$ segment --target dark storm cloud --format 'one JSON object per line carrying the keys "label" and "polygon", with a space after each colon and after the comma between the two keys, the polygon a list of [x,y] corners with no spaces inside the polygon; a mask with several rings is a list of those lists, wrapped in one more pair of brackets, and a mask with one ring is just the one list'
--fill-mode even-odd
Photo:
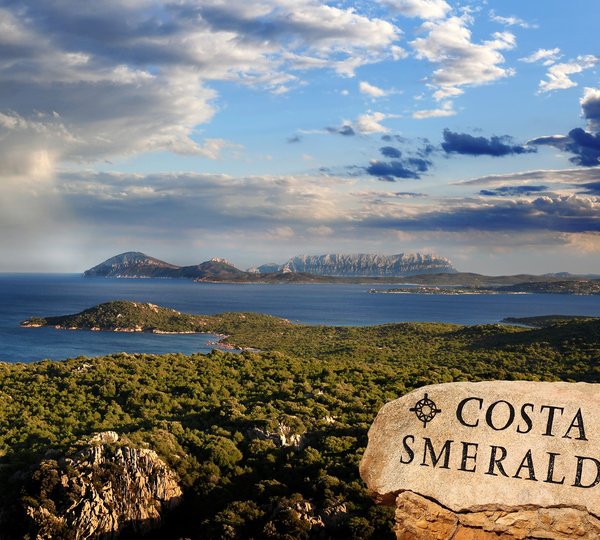
{"label": "dark storm cloud", "polygon": [[287,139],[287,143],[293,144],[294,143],[298,143],[302,141],[302,136],[297,134],[290,137]]}
{"label": "dark storm cloud", "polygon": [[326,131],[332,134],[338,134],[344,136],[353,136],[356,134],[354,128],[353,130],[352,126],[346,124],[339,127],[325,127]]}
{"label": "dark storm cloud", "polygon": [[394,147],[390,146],[384,146],[379,149],[380,153],[385,157],[392,158],[400,158],[402,154],[400,150]]}
{"label": "dark storm cloud", "polygon": [[581,192],[581,193],[594,195],[596,196],[600,196],[600,181],[596,182],[592,182],[579,185],[578,187],[584,188],[585,191]]}
{"label": "dark storm cloud", "polygon": [[441,145],[444,151],[449,154],[458,154],[475,156],[486,155],[498,157],[515,154],[520,154],[536,152],[536,149],[521,145],[512,144],[512,139],[508,136],[486,138],[482,136],[476,137],[470,134],[453,132],[448,129],[444,129],[443,134],[444,141]]}
{"label": "dark storm cloud", "polygon": [[570,131],[567,136],[549,136],[536,138],[527,144],[551,146],[574,155],[569,159],[574,164],[585,167],[591,167],[600,165],[600,133],[595,134],[588,132],[581,128],[575,128]]}
{"label": "dark storm cloud", "polygon": [[399,179],[419,179],[422,173],[427,172],[432,164],[430,161],[419,158],[408,158],[401,160],[392,160],[388,162],[373,161],[369,166],[364,169],[367,174],[374,176],[383,181],[393,182]]}
{"label": "dark storm cloud", "polygon": [[392,142],[394,141],[400,143],[406,143],[410,140],[400,135],[395,135],[385,134],[381,136],[381,140],[387,142]]}
{"label": "dark storm cloud", "polygon": [[485,196],[522,196],[531,195],[539,192],[546,191],[549,187],[542,185],[537,186],[533,185],[525,185],[523,186],[504,186],[489,190],[484,189],[479,192],[480,195]]}
{"label": "dark storm cloud", "polygon": [[393,217],[372,217],[363,222],[363,226],[397,229],[405,231],[429,231],[434,230],[450,232],[460,232],[473,231],[525,233],[529,231],[549,231],[571,233],[600,231],[600,202],[587,197],[569,196],[546,196],[530,201],[523,200],[513,201],[497,201],[476,205],[466,202],[441,210],[427,211],[416,215]]}
{"label": "dark storm cloud", "polygon": [[591,89],[587,88],[581,103],[582,112],[584,117],[588,122],[591,130],[595,131],[600,129],[600,91],[596,89]]}
{"label": "dark storm cloud", "polygon": [[377,161],[372,163],[365,169],[368,174],[376,177],[381,180],[392,182],[396,181],[398,179],[416,179],[420,178],[419,174],[415,171],[406,167],[404,163],[400,161],[380,162]]}

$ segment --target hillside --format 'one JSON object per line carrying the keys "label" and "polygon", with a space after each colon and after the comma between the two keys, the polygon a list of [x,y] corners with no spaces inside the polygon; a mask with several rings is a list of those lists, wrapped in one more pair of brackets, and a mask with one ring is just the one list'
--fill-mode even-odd
{"label": "hillside", "polygon": [[90,277],[94,277],[98,276],[105,277],[176,277],[179,267],[144,254],[140,252],[127,252],[112,257],[101,263],[85,271],[83,276]]}
{"label": "hillside", "polygon": [[535,293],[542,294],[563,294],[586,295],[600,295],[600,280],[576,280],[562,281],[558,281],[546,281],[532,282],[500,287],[498,291],[511,292]]}
{"label": "hillside", "polygon": [[[149,539],[296,538],[392,539],[392,510],[374,506],[358,476],[358,466],[366,441],[367,431],[380,405],[426,383],[493,379],[562,380],[600,382],[600,320],[574,321],[535,330],[499,325],[465,326],[445,324],[407,323],[365,327],[301,326],[279,318],[234,312],[206,318],[206,329],[229,335],[228,342],[239,346],[260,348],[263,352],[234,354],[215,351],[208,355],[118,355],[29,364],[0,364],[0,509],[0,529],[5,536],[25,537],[20,505],[58,513],[64,498],[59,467],[77,441],[99,431],[113,430],[136,446],[152,450],[178,475],[184,501]],[[118,305],[118,312],[105,308],[95,313],[87,309],[86,324],[116,325],[127,306]],[[137,304],[127,316],[138,314],[144,318],[130,320],[131,325],[173,312],[142,308]],[[110,467],[104,474],[115,476],[117,470]]]}

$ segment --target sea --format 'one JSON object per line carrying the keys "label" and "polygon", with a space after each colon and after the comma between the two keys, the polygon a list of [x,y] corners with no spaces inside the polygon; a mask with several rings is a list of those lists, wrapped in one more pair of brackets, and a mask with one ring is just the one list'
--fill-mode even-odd
{"label": "sea", "polygon": [[227,312],[258,312],[286,318],[294,322],[315,325],[372,325],[392,322],[423,321],[456,323],[470,325],[499,322],[506,317],[518,317],[554,314],[600,316],[600,296],[583,296],[540,294],[457,295],[393,294],[370,294],[369,289],[394,287],[389,285],[331,284],[247,284],[197,283],[190,280],[148,279],[85,278],[79,274],[0,274],[0,362],[33,362],[45,359],[59,360],[81,356],[95,356],[121,352],[159,353],[178,352],[189,354],[195,352],[209,352],[218,338],[207,334],[175,335],[57,330],[53,328],[20,328],[20,322],[34,316],[64,315],[78,312],[103,302],[121,300],[147,302],[189,313],[212,314]]}

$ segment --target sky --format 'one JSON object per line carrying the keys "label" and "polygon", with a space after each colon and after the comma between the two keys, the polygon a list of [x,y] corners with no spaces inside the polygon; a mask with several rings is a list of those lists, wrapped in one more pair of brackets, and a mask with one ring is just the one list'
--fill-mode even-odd
{"label": "sky", "polygon": [[428,252],[450,258],[458,270],[491,274],[561,272],[600,273],[600,55],[597,33],[600,3],[595,0],[545,1],[365,0],[326,2],[307,0],[0,0],[0,272],[79,272],[123,251],[140,251],[178,265],[196,264],[213,257],[225,257],[241,268],[272,262],[282,263],[299,254]]}

